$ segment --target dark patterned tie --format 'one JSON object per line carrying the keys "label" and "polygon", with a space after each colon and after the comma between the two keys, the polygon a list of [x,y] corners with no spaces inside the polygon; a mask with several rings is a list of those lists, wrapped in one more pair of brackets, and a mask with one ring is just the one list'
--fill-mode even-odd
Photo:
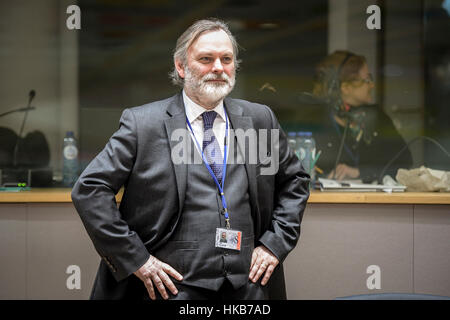
{"label": "dark patterned tie", "polygon": [[219,183],[221,183],[222,175],[223,159],[220,148],[219,144],[213,132],[213,124],[217,114],[215,111],[209,111],[202,114],[204,126],[203,147],[203,152],[207,161],[216,177]]}

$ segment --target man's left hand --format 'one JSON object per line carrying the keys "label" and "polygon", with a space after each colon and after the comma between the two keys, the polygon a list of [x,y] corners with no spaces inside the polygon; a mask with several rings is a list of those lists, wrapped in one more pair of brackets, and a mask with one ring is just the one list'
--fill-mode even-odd
{"label": "man's left hand", "polygon": [[264,276],[261,282],[261,285],[265,285],[270,278],[275,268],[279,262],[275,255],[264,246],[257,246],[253,251],[251,264],[249,278],[255,284],[264,272],[265,272]]}

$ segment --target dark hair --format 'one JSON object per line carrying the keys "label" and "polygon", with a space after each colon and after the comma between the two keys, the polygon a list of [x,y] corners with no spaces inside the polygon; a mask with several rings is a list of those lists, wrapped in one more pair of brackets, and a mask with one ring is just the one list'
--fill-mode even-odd
{"label": "dark hair", "polygon": [[338,50],[329,55],[320,62],[316,67],[313,94],[326,99],[340,99],[341,94],[340,91],[340,86],[342,83],[354,81],[359,79],[359,73],[362,67],[366,64],[366,60],[364,56],[358,55],[346,50]]}

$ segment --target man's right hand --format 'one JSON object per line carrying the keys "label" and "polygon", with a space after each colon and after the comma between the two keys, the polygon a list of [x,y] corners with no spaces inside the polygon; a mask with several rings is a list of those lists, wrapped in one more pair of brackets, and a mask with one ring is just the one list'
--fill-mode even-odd
{"label": "man's right hand", "polygon": [[182,275],[180,274],[168,264],[164,263],[153,256],[150,255],[148,261],[140,268],[134,273],[141,281],[143,281],[151,299],[154,300],[156,299],[154,284],[161,295],[164,299],[168,299],[169,297],[166,291],[166,287],[170,290],[172,294],[176,295],[178,291],[172,281],[169,277],[169,275],[180,281],[183,279]]}

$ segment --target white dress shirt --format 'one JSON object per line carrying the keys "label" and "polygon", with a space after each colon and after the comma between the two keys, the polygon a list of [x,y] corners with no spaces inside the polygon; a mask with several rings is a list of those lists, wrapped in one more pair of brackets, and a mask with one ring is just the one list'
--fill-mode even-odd
{"label": "white dress shirt", "polygon": [[[213,110],[208,110],[204,108],[197,104],[189,98],[183,89],[183,97],[186,113],[187,118],[190,123],[196,139],[201,149],[203,144],[203,137],[204,127],[203,122],[202,113],[209,111],[214,111],[218,114],[215,119],[213,125],[212,129],[219,145],[222,155],[222,159],[224,154],[224,141],[226,125],[225,115],[223,103],[222,99],[217,106]],[[230,132],[231,125],[228,119],[228,137],[227,142],[229,142]],[[187,128],[192,136],[193,141],[195,140],[190,129],[186,123]],[[198,145],[194,142],[195,145],[197,149],[201,154],[201,150],[198,149]]]}

